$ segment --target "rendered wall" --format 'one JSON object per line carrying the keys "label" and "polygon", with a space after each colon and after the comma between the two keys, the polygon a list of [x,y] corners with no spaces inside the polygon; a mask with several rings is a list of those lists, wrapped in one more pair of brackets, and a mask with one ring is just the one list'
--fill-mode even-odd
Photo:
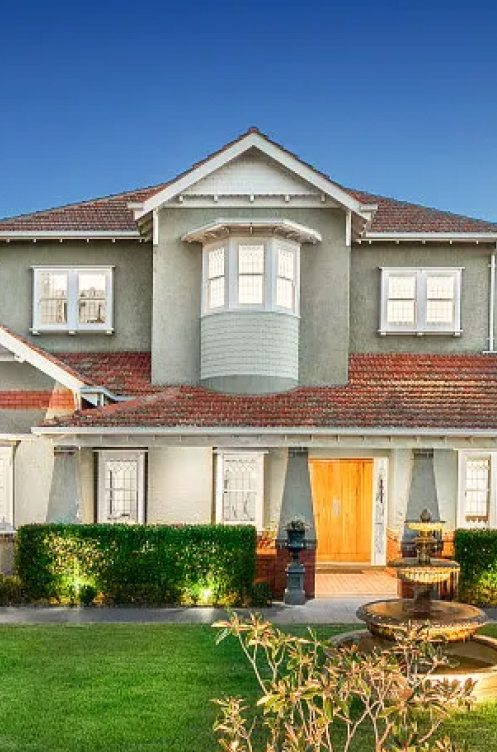
{"label": "rendered wall", "polygon": [[[366,244],[353,247],[351,264],[350,351],[370,353],[383,352],[436,353],[473,353],[485,351],[488,346],[489,272],[490,251],[480,246],[437,246],[433,244],[422,246],[409,245],[405,243],[381,246],[375,243],[370,246]],[[461,318],[462,334],[459,338],[449,335],[392,335],[380,336],[378,332],[380,321],[381,273],[379,267],[462,267]]]}
{"label": "rendered wall", "polygon": [[180,239],[186,232],[222,217],[286,218],[313,228],[321,233],[323,241],[315,246],[303,244],[301,252],[301,308],[299,354],[299,383],[306,384],[346,383],[347,378],[349,323],[349,273],[350,251],[345,245],[345,213],[335,209],[258,208],[228,209],[224,207],[208,209],[192,208],[165,208],[159,211],[159,244],[154,249],[154,275],[152,353],[152,379],[155,384],[199,383],[201,342],[200,332],[201,298],[201,244],[184,244]]}
{"label": "rendered wall", "polygon": [[[18,243],[0,244],[0,278],[3,282],[0,300],[0,322],[17,333],[32,340],[39,348],[56,351],[148,350],[150,346],[152,288],[152,250],[150,244],[131,241],[65,242],[57,242]],[[32,324],[32,302],[33,278],[32,265],[69,266],[114,265],[114,334],[43,334],[32,336],[29,331]]]}
{"label": "rendered wall", "polygon": [[46,521],[48,502],[51,484],[54,459],[52,444],[47,440],[38,438],[31,440],[21,441],[14,454],[14,517],[15,527],[26,524]]}
{"label": "rendered wall", "polygon": [[213,490],[213,457],[211,448],[186,448],[169,447],[165,448],[150,448],[148,458],[148,481],[147,522],[169,524],[182,523],[210,524],[214,519]]}

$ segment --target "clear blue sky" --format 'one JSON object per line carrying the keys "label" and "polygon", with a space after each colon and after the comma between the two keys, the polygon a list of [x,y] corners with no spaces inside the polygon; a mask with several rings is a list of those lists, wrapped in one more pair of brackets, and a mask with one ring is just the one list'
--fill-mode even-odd
{"label": "clear blue sky", "polygon": [[497,221],[497,3],[492,1],[400,0],[366,2],[285,0],[149,2],[103,0],[24,2],[2,4],[0,58],[0,217],[163,182],[254,125],[344,185]]}

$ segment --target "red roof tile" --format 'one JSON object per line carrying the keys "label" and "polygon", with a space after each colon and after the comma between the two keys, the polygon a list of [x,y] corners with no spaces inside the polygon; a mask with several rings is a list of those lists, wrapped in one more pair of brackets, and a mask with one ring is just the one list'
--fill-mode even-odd
{"label": "red roof tile", "polygon": [[[128,203],[138,203],[144,201],[194,170],[242,139],[246,134],[242,135],[199,162],[170,181],[158,185],[24,215],[0,220],[0,231],[83,231],[131,231],[137,229],[132,212],[128,207]],[[376,195],[354,189],[345,188],[335,182],[336,186],[361,202],[378,204],[378,209],[370,229],[374,232],[497,232],[497,224]],[[300,161],[327,179],[331,180],[327,175],[308,163],[296,157]],[[259,134],[292,156],[296,156],[263,134]]]}
{"label": "red roof tile", "polygon": [[159,393],[104,408],[83,411],[71,417],[54,419],[45,425],[85,427],[174,427],[227,428],[246,427],[283,428],[293,427],[305,429],[320,428],[338,429],[343,428],[484,429],[497,430],[497,357],[489,355],[436,356],[395,354],[391,355],[353,355],[350,361],[349,385],[336,387],[302,387],[286,393],[263,396],[243,396],[223,394],[188,386],[163,388]]}
{"label": "red roof tile", "polygon": [[122,351],[124,352],[99,352],[57,353],[58,359],[76,371],[83,379],[87,379],[107,389],[114,394],[132,396],[146,394],[158,391],[159,387],[153,387],[150,382],[151,372],[151,361],[150,352]]}

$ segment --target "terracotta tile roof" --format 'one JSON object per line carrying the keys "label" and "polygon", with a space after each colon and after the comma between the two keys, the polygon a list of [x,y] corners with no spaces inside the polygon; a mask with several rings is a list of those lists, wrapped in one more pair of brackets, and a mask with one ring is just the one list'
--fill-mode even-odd
{"label": "terracotta tile roof", "polygon": [[370,230],[374,232],[462,232],[497,232],[497,223],[493,223],[427,207],[352,189],[344,188],[347,192],[365,204],[376,204],[378,208]]}
{"label": "terracotta tile roof", "polygon": [[[33,213],[0,220],[0,231],[117,231],[131,231],[137,229],[132,212],[128,207],[128,203],[138,203],[144,201],[207,162],[244,138],[248,134],[243,134],[169,181],[158,185]],[[340,189],[362,202],[378,204],[378,209],[370,229],[375,232],[391,231],[404,232],[497,232],[497,224],[467,217],[344,187],[335,181],[331,181]],[[259,134],[328,180],[332,179],[263,134]],[[247,132],[258,132],[256,128]]]}
{"label": "terracotta tile roof", "polygon": [[157,392],[160,388],[151,386],[150,380],[151,374],[151,359],[150,352],[136,351],[121,352],[99,352],[57,353],[58,358],[83,378],[104,387],[114,394],[121,396],[133,396]]}
{"label": "terracotta tile roof", "polygon": [[239,396],[216,393],[200,388],[185,386],[164,388],[159,393],[112,406],[75,413],[73,417],[55,419],[45,425],[85,427],[188,427],[215,428],[223,427],[312,428],[383,428],[488,429],[497,431],[497,357],[490,355],[452,355],[442,356],[391,354],[385,355],[353,355],[350,360],[349,383],[345,386],[316,388],[302,387],[286,393],[264,396]]}

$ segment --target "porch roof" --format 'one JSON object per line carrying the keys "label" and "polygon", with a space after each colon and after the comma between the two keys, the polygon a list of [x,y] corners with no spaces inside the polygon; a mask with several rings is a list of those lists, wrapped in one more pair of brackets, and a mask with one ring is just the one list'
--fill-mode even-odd
{"label": "porch roof", "polygon": [[66,427],[77,433],[78,429],[121,428],[133,433],[133,428],[206,428],[317,429],[421,429],[497,431],[497,358],[492,355],[466,355],[361,354],[350,356],[349,382],[346,386],[301,387],[288,392],[262,396],[230,395],[190,386],[165,387],[156,392],[123,403],[77,412],[70,416],[60,416],[44,422],[44,429]]}

